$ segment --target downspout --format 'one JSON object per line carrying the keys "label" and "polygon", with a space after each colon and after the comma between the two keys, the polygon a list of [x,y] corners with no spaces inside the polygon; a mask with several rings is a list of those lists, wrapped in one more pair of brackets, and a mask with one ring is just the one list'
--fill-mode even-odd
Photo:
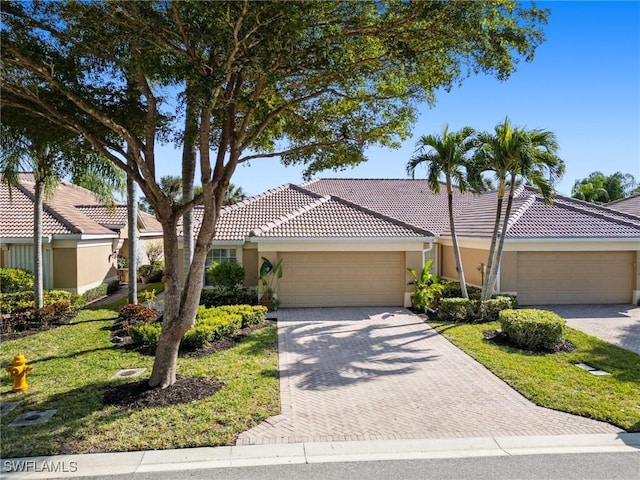
{"label": "downspout", "polygon": [[434,243],[432,239],[430,242],[429,240],[429,247],[427,248],[423,248],[422,251],[422,266],[424,269],[424,267],[426,263],[426,253],[432,251],[433,249]]}

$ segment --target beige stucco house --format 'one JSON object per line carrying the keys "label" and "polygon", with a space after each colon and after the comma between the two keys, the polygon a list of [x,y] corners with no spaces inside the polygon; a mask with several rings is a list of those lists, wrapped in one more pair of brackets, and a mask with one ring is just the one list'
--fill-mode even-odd
{"label": "beige stucco house", "polygon": [[[111,208],[101,205],[91,191],[66,182],[61,182],[52,197],[45,199],[43,214],[43,283],[45,289],[63,289],[78,293],[82,293],[103,283],[117,278],[117,256],[125,254],[127,247],[127,210],[125,205],[118,204]],[[21,268],[33,271],[33,227],[34,183],[32,175],[22,174],[19,185],[11,187],[0,181],[0,267]],[[162,239],[162,228],[155,218],[141,211],[138,217],[138,231],[142,243]]]}
{"label": "beige stucco house", "polygon": [[[448,223],[446,193],[435,194],[429,190],[424,180],[360,179],[321,179],[300,186],[287,184],[222,210],[209,260],[232,260],[244,265],[247,285],[256,285],[262,256],[274,262],[282,258],[283,275],[277,291],[282,307],[380,305],[409,306],[411,290],[409,268],[420,269],[426,259],[434,259],[436,274],[449,278],[457,278]],[[518,187],[515,197],[497,287],[500,292],[517,293],[522,305],[589,303],[636,303],[640,297],[640,216],[559,196],[552,206],[545,205],[540,195],[530,187]],[[479,195],[455,193],[456,221],[466,277],[469,284],[481,285],[494,220],[496,200],[495,191]],[[201,210],[195,210],[195,223],[201,219]]]}

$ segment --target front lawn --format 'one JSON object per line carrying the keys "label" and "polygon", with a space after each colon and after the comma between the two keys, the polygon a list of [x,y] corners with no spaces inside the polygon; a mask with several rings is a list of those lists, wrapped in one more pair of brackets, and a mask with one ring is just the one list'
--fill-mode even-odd
{"label": "front lawn", "polygon": [[[103,405],[101,400],[105,391],[114,385],[141,380],[137,378],[112,380],[111,376],[121,369],[147,367],[142,378],[149,376],[154,358],[132,350],[125,350],[109,342],[110,329],[116,316],[117,305],[110,308],[82,310],[71,324],[0,344],[0,351],[3,367],[10,365],[12,359],[19,351],[25,355],[33,370],[28,376],[29,390],[19,393],[11,393],[12,380],[4,371],[0,385],[0,402],[20,401],[18,408],[2,417],[1,446],[3,458],[71,453],[105,452],[224,445],[233,445],[236,435],[279,411],[276,326],[272,326],[255,331],[234,347],[201,358],[185,357],[178,360],[178,374],[183,377],[206,378],[222,383],[224,387],[212,396],[191,403],[160,407],[136,409]],[[59,412],[46,424],[9,429],[8,424],[19,414],[29,411],[42,411],[55,408]]]}
{"label": "front lawn", "polygon": [[[566,338],[577,347],[572,353],[535,353],[511,347],[494,344],[484,338],[482,332],[499,328],[498,322],[479,324],[451,323],[429,321],[428,323],[455,345],[485,366],[499,377],[537,405],[603,421],[620,427],[630,432],[640,432],[640,355],[620,348],[566,326]],[[575,366],[579,362],[612,374],[608,376],[595,376]]]}

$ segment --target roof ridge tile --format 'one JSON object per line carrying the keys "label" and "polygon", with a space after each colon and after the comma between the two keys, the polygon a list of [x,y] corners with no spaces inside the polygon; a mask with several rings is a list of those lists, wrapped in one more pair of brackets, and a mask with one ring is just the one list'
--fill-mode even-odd
{"label": "roof ridge tile", "polygon": [[425,236],[435,236],[435,234],[430,231],[400,220],[370,209],[349,201],[340,197],[331,194],[331,199],[369,215],[376,217],[393,224],[415,231],[415,232],[425,234]]}
{"label": "roof ridge tile", "polygon": [[249,232],[249,236],[260,236],[270,230],[298,217],[327,202],[332,197],[328,196],[321,196],[310,203],[295,209],[268,222],[267,223],[253,229]]}

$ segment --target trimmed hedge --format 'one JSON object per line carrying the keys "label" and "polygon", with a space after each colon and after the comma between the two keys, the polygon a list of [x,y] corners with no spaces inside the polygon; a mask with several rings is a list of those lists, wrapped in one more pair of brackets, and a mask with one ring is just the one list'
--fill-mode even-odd
{"label": "trimmed hedge", "polygon": [[[262,306],[238,305],[240,306],[226,306],[214,308],[199,307],[194,326],[186,332],[182,339],[180,349],[185,350],[197,350],[214,341],[235,336],[241,328],[260,323],[266,318],[267,309]],[[162,327],[160,322],[133,326],[129,329],[132,341],[135,345],[151,348],[156,346]]]}
{"label": "trimmed hedge", "polygon": [[500,312],[504,310],[515,308],[513,297],[511,296],[496,296],[498,297],[481,302],[479,316],[482,321],[494,321],[498,320]]}
{"label": "trimmed hedge", "polygon": [[13,293],[30,289],[32,289],[34,285],[34,276],[32,272],[23,269],[13,268],[0,268],[0,292],[7,293]]}
{"label": "trimmed hedge", "polygon": [[471,321],[473,318],[473,313],[477,302],[471,299],[459,298],[442,298],[438,310],[438,319],[442,321],[465,322]]}
{"label": "trimmed hedge", "polygon": [[[444,288],[442,294],[442,298],[462,298],[462,292],[460,282],[456,281],[448,281],[444,284]],[[467,292],[471,300],[480,300],[482,290],[479,288],[467,285]]]}
{"label": "trimmed hedge", "polygon": [[83,295],[85,302],[91,302],[98,299],[107,296],[108,286],[107,282],[100,285],[89,290],[85,291]]}
{"label": "trimmed hedge", "polygon": [[225,288],[217,287],[207,288],[202,290],[199,304],[208,307],[216,307],[228,305],[258,305],[258,297],[255,289],[246,287]]}
{"label": "trimmed hedge", "polygon": [[233,262],[224,262],[220,263],[214,262],[209,266],[206,273],[208,279],[212,285],[224,288],[231,289],[235,288],[243,283],[245,272],[242,266]]}
{"label": "trimmed hedge", "polygon": [[121,288],[120,281],[119,282],[118,278],[107,283],[107,296],[116,292]]}
{"label": "trimmed hedge", "polygon": [[556,346],[564,341],[564,332],[565,320],[555,313],[549,311],[533,309],[524,309],[518,310],[508,309],[500,312],[499,319],[502,331],[512,342],[524,349],[537,351],[538,350],[551,350]]}
{"label": "trimmed hedge", "polygon": [[[18,309],[31,308],[35,308],[34,291],[23,291],[14,293],[0,293],[0,313],[10,313]],[[60,302],[64,302],[69,303],[71,309],[75,311],[83,307],[85,303],[83,296],[62,290],[50,290],[43,293],[44,306]]]}

